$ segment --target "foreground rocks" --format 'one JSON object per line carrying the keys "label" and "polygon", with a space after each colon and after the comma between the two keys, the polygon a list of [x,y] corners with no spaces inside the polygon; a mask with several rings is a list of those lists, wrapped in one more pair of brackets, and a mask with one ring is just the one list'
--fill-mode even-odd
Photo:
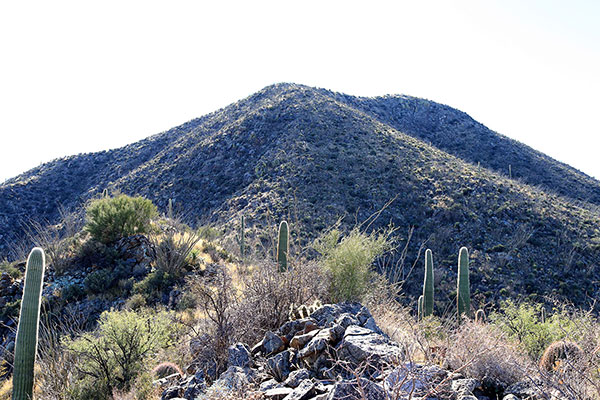
{"label": "foreground rocks", "polygon": [[[229,367],[211,386],[220,390],[260,391],[267,400],[310,400],[357,399],[378,400],[439,395],[443,393],[453,398],[472,394],[474,382],[461,382],[450,384],[461,376],[454,376],[437,366],[426,366],[404,361],[404,353],[401,345],[392,341],[379,329],[367,308],[358,303],[343,303],[334,305],[325,305],[313,312],[309,318],[285,322],[276,332],[267,332],[262,340],[250,348],[244,344],[236,343],[229,348]],[[211,389],[197,373],[170,383],[163,393],[161,400],[180,398],[191,400]]]}

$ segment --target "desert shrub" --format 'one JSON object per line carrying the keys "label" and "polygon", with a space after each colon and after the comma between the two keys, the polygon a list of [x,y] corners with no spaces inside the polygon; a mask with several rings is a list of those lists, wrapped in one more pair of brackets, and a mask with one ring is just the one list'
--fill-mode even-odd
{"label": "desert shrub", "polygon": [[15,262],[2,261],[1,263],[0,261],[0,273],[6,273],[11,277],[14,279],[18,279],[22,277],[23,276],[23,272],[17,267],[17,263]]}
{"label": "desert shrub", "polygon": [[91,294],[97,294],[105,292],[111,286],[113,281],[113,277],[111,271],[107,269],[103,269],[101,270],[95,271],[86,276],[83,283],[86,291]]}
{"label": "desert shrub", "polygon": [[462,324],[460,328],[454,333],[450,339],[446,355],[449,366],[454,370],[458,370],[466,377],[478,379],[489,390],[495,392],[502,392],[506,387],[523,379],[533,370],[530,361],[523,357],[521,351],[512,343],[504,339],[502,332],[492,325],[486,324],[478,324],[470,321]]}
{"label": "desert shrub", "polygon": [[94,331],[66,340],[65,344],[68,351],[78,359],[75,368],[79,383],[72,390],[77,397],[106,398],[116,390],[129,390],[134,381],[144,369],[144,362],[162,348],[167,347],[173,343],[173,337],[177,328],[167,312],[142,311],[107,311],[101,314],[98,322],[98,326]]}
{"label": "desert shrub", "polygon": [[144,296],[138,293],[136,293],[131,296],[125,303],[125,309],[130,310],[137,310],[142,308],[146,306],[146,300]]}
{"label": "desert shrub", "polygon": [[497,326],[510,337],[518,341],[519,345],[534,359],[538,359],[549,345],[553,342],[567,338],[578,341],[584,333],[589,331],[588,327],[592,324],[590,317],[580,313],[571,313],[564,309],[555,309],[552,314],[544,323],[540,320],[542,305],[525,302],[518,304],[509,300],[502,303],[500,311],[490,314],[490,321]]}
{"label": "desert shrub", "polygon": [[314,247],[322,256],[322,264],[331,276],[331,297],[334,302],[360,300],[365,295],[369,282],[373,276],[372,265],[377,258],[391,247],[389,235],[387,232],[366,234],[354,228],[349,234],[342,238],[340,231],[334,228],[328,231],[315,241]]}
{"label": "desert shrub", "polygon": [[201,238],[193,232],[185,232],[182,224],[177,224],[177,226],[169,227],[163,235],[152,239],[154,246],[156,255],[155,260],[156,268],[166,272],[173,276],[181,276],[185,271],[185,267],[188,266],[188,258]]}
{"label": "desert shrub", "polygon": [[197,230],[197,233],[200,238],[205,240],[208,241],[214,241],[220,237],[223,233],[221,229],[208,225],[202,225],[204,226],[200,226]]}
{"label": "desert shrub", "polygon": [[140,197],[132,197],[125,195],[119,195],[112,198],[103,198],[94,200],[86,207],[86,230],[91,234],[93,238],[103,243],[111,243],[120,238],[130,236],[136,234],[143,234],[151,232],[151,219],[158,215],[157,208],[150,200]]}
{"label": "desert shrub", "polygon": [[74,283],[67,286],[62,289],[60,293],[61,299],[65,302],[70,302],[75,301],[83,297],[85,294],[84,288],[79,284]]}
{"label": "desert shrub", "polygon": [[253,343],[259,340],[266,331],[276,329],[288,319],[291,305],[309,304],[318,299],[324,303],[330,300],[329,296],[330,278],[316,262],[298,262],[291,270],[280,272],[275,262],[264,262],[253,270],[251,274],[244,276],[241,284],[243,296],[238,307],[238,312],[243,316],[242,320],[244,327],[245,335],[242,341],[249,343]]}
{"label": "desert shrub", "polygon": [[170,290],[176,280],[174,276],[162,270],[155,270],[148,274],[145,278],[138,282],[134,283],[133,288],[134,294],[141,294],[149,305],[161,300],[163,294]]}
{"label": "desert shrub", "polygon": [[46,221],[41,222],[32,220],[26,223],[24,228],[28,241],[28,245],[33,244],[44,249],[46,256],[49,268],[53,268],[58,274],[64,273],[66,268],[70,265],[70,258],[73,254],[73,250],[77,247],[78,242],[75,235],[81,230],[83,223],[81,216],[73,212],[69,212],[63,208],[59,207],[60,220],[53,225]]}

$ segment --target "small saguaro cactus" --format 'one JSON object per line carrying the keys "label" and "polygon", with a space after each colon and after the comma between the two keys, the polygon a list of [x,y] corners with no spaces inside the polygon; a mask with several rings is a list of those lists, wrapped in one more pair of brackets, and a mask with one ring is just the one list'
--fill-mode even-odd
{"label": "small saguaro cactus", "polygon": [[542,307],[541,312],[541,322],[543,325],[546,321],[546,309]]}
{"label": "small saguaro cactus", "polygon": [[237,237],[236,235],[236,239],[240,248],[240,257],[243,262],[245,255],[245,218],[242,214],[241,219],[241,221],[239,231]]}
{"label": "small saguaro cactus", "polygon": [[12,400],[28,400],[32,399],[34,371],[34,365],[37,349],[41,298],[45,266],[45,255],[42,249],[36,247],[30,252],[26,266],[24,291],[23,293],[16,338],[14,361],[13,388]]}
{"label": "small saguaro cactus", "polygon": [[173,219],[174,216],[173,211],[173,202],[172,198],[169,198],[167,208],[167,218],[172,219]]}
{"label": "small saguaro cactus", "polygon": [[475,314],[475,322],[478,323],[485,323],[486,317],[485,313],[483,309],[478,309]]}
{"label": "small saguaro cactus", "polygon": [[429,316],[433,314],[434,302],[434,275],[433,268],[432,251],[428,248],[425,253],[425,272],[423,290],[423,317]]}
{"label": "small saguaro cactus", "polygon": [[417,317],[418,315],[418,320],[421,321],[423,317],[423,295],[420,295],[418,299],[418,309]]}
{"label": "small saguaro cactus", "polygon": [[462,315],[470,316],[470,294],[469,271],[469,255],[466,247],[462,247],[459,252],[458,269],[457,294],[457,306],[459,323]]}
{"label": "small saguaro cactus", "polygon": [[279,267],[279,271],[282,272],[287,271],[288,267],[288,261],[287,259],[289,251],[289,231],[288,224],[285,220],[280,223],[279,230],[277,250],[277,259]]}
{"label": "small saguaro cactus", "polygon": [[102,198],[107,198],[109,197],[109,193],[107,188],[105,188],[102,193]]}

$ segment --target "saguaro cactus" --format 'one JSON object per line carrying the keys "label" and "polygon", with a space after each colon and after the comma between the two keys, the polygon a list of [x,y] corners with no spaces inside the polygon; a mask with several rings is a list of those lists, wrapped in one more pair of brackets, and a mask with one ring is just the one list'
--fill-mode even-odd
{"label": "saguaro cactus", "polygon": [[167,208],[167,218],[172,219],[173,219],[174,215],[173,210],[173,202],[172,198],[169,198]]}
{"label": "saguaro cactus", "polygon": [[434,302],[434,275],[433,268],[432,251],[428,248],[425,253],[425,272],[423,290],[423,317],[429,316],[433,314]]}
{"label": "saguaro cactus", "polygon": [[457,305],[459,322],[462,315],[470,316],[470,294],[469,271],[469,255],[466,247],[462,247],[459,252],[458,269],[457,294]]}
{"label": "saguaro cactus", "polygon": [[282,272],[287,271],[288,267],[287,257],[289,252],[289,230],[287,221],[281,221],[279,228],[279,232],[277,250],[277,258],[279,266],[279,271]]}
{"label": "saguaro cactus", "polygon": [[44,251],[40,248],[34,248],[29,255],[26,267],[25,282],[21,306],[16,339],[14,362],[13,389],[12,400],[28,400],[32,399],[34,372],[34,364],[37,350],[38,332],[42,288],[45,266],[45,256]]}
{"label": "saguaro cactus", "polygon": [[245,230],[245,218],[242,214],[241,219],[241,221],[238,235],[237,236],[237,241],[239,245],[240,249],[240,257],[243,261],[244,260],[245,252],[245,236],[244,238]]}
{"label": "saguaro cactus", "polygon": [[418,299],[418,320],[421,321],[423,317],[423,295],[420,295]]}

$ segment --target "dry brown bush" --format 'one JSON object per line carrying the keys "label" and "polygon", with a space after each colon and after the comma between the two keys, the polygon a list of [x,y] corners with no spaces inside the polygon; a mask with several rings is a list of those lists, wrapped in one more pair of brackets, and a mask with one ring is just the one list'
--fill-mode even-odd
{"label": "dry brown bush", "polygon": [[510,385],[523,380],[526,376],[531,376],[535,369],[531,362],[518,350],[514,344],[507,341],[501,332],[492,325],[475,323],[470,321],[465,321],[451,337],[447,349],[447,360],[451,369],[461,369],[461,373],[468,377],[478,379],[485,386],[498,392]]}
{"label": "dry brown bush", "polygon": [[244,277],[242,284],[243,297],[238,307],[237,312],[244,316],[246,327],[244,337],[244,342],[253,343],[261,339],[265,332],[279,328],[288,318],[290,305],[310,304],[317,299],[324,303],[328,301],[329,278],[317,263],[311,262],[299,263],[289,270],[282,273],[274,262],[265,262],[255,269],[252,274]]}

